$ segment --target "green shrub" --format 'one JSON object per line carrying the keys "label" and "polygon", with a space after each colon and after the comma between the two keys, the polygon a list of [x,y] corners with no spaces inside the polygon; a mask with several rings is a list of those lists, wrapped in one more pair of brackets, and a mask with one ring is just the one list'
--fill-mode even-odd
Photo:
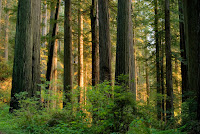
{"label": "green shrub", "polygon": [[[27,93],[23,92],[15,96],[19,99],[20,109],[15,111],[13,114],[9,114],[8,111],[9,107],[5,104],[3,104],[0,113],[0,131],[2,127],[2,123],[5,129],[16,130],[16,132],[24,133],[39,134],[103,134],[101,133],[108,134],[117,134],[121,133],[134,134],[176,134],[180,133],[183,128],[175,129],[168,129],[171,127],[165,126],[164,122],[158,121],[156,118],[156,109],[154,105],[146,105],[140,103],[136,105],[133,95],[125,85],[121,85],[111,86],[109,82],[105,82],[94,87],[88,87],[87,92],[87,96],[86,105],[82,105],[78,103],[79,92],[74,92],[73,96],[75,97],[72,104],[67,102],[67,106],[63,109],[47,107],[47,106],[40,105],[38,98],[27,98]],[[48,92],[43,92],[43,97],[48,96]],[[46,99],[52,100],[56,98],[47,97]],[[45,84],[41,85],[45,88]]]}

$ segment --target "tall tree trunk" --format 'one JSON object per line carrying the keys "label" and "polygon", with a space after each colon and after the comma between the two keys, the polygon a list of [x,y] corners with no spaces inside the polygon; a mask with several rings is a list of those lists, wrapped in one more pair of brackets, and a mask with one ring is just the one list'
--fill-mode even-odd
{"label": "tall tree trunk", "polygon": [[32,91],[33,89],[32,93],[33,95],[31,96],[36,96],[36,94],[39,99],[40,95],[41,94],[35,93],[38,92],[40,93],[40,86],[38,85],[40,82],[40,78],[41,74],[40,69],[40,54],[41,38],[40,30],[41,20],[41,0],[35,0],[33,1],[32,2],[32,18],[33,22],[32,26],[33,30],[33,45],[32,52],[33,50],[32,57]]}
{"label": "tall tree trunk", "polygon": [[184,22],[183,7],[183,2],[180,0],[179,1],[179,21],[180,37],[180,50],[182,59],[181,66],[182,83],[182,102],[185,102],[187,100],[188,96],[186,94],[188,91],[188,74],[187,76],[188,71],[186,61],[186,48],[185,44],[184,25],[183,20]]}
{"label": "tall tree trunk", "polygon": [[186,50],[187,59],[188,71],[188,84],[190,92],[194,93],[192,94],[194,95],[190,96],[190,99],[193,99],[194,104],[190,104],[189,109],[190,115],[194,115],[196,116],[191,116],[191,119],[200,121],[200,89],[199,91],[200,85],[200,40],[200,26],[199,28],[200,22],[200,1],[198,0],[193,0],[192,2],[188,0],[185,0],[184,3],[184,16],[185,24]]}
{"label": "tall tree trunk", "polygon": [[178,76],[179,76],[179,64],[178,57],[175,57],[175,69],[174,67],[175,71],[174,74],[175,72],[175,81],[174,79],[176,91],[175,92],[176,98],[175,96],[176,100],[176,104],[175,104],[177,108],[178,110],[179,108],[178,114],[181,114],[181,109],[182,97],[179,96],[182,94],[181,91],[180,84]]}
{"label": "tall tree trunk", "polygon": [[79,0],[78,15],[78,85],[80,88],[80,96],[79,101],[81,105],[84,104],[84,87],[83,89],[84,85],[84,66],[83,59],[84,61],[83,52],[83,18],[81,6],[81,0]]}
{"label": "tall tree trunk", "polygon": [[[122,88],[125,88],[128,92],[127,87],[133,92],[133,97],[135,100],[136,96],[136,91],[134,88],[135,84],[131,81],[133,80],[135,76],[134,60],[133,38],[132,22],[131,13],[131,0],[118,0],[118,5],[117,24],[117,39],[116,58],[116,59],[115,79],[117,83],[118,84],[122,86],[124,85],[126,86]],[[117,97],[115,97],[114,103],[119,106],[114,115],[115,121],[114,119],[113,131],[115,132],[119,132],[120,124],[120,120],[122,120],[122,117],[120,116],[123,112],[124,105],[121,105],[122,101]],[[121,88],[120,90],[119,90],[114,91],[118,93],[122,93],[125,91]],[[124,125],[123,130],[127,129]]]}
{"label": "tall tree trunk", "polygon": [[[134,73],[135,73],[133,69],[134,69],[134,59],[133,40],[132,22],[131,15],[131,2],[130,0],[126,0],[126,2],[119,0],[118,3],[118,10],[117,29],[117,40],[116,59],[116,63],[115,78],[118,83],[126,83],[132,91],[133,89],[134,84],[130,81],[135,77]],[[120,75],[124,75],[128,76],[127,79],[129,81],[125,81],[121,80],[118,78]],[[135,92],[137,91],[133,91],[135,96],[136,93]]]}
{"label": "tall tree trunk", "polygon": [[129,32],[129,42],[130,40],[129,44],[130,42],[129,46],[130,54],[129,52],[130,62],[129,69],[130,67],[129,74],[129,87],[133,94],[133,97],[135,101],[136,99],[136,86],[137,88],[136,81],[136,67],[135,69],[136,65],[136,59],[135,55],[136,56],[135,46],[134,42],[135,44],[133,37],[134,39],[133,24],[131,13],[133,12],[132,1],[129,2],[130,6],[129,8],[128,6],[129,10],[129,29],[130,27]]}
{"label": "tall tree trunk", "polygon": [[133,60],[134,63],[132,68],[134,72],[133,75],[134,79],[134,83],[132,84],[134,84],[133,89],[134,92],[133,92],[135,96],[134,97],[136,101],[137,93],[137,65],[136,50],[136,43],[135,39],[136,41],[135,36],[135,30],[134,32],[135,28],[134,27],[133,32],[133,41],[134,51],[133,49],[134,53],[133,52],[134,56],[133,54],[134,62]]}
{"label": "tall tree trunk", "polygon": [[149,105],[150,101],[149,102],[150,93],[149,80],[149,73],[148,60],[146,59],[145,63],[146,61],[145,65],[146,77],[146,86],[147,100],[147,105]]}
{"label": "tall tree trunk", "polygon": [[58,78],[57,69],[57,55],[58,43],[58,39],[56,39],[55,42],[54,47],[53,60],[52,71],[51,75],[52,81],[52,83],[50,87],[51,95],[54,99],[55,98],[52,102],[52,108],[54,108],[54,110],[57,106],[57,99],[54,97],[57,97],[57,76]]}
{"label": "tall tree trunk", "polygon": [[57,21],[58,21],[59,14],[60,0],[55,1],[57,2],[51,2],[51,14],[50,21],[49,38],[49,46],[48,57],[47,68],[46,79],[47,81],[51,81],[52,79],[53,67],[54,63],[52,62],[54,61],[55,47],[56,38],[58,27]]}
{"label": "tall tree trunk", "polygon": [[[165,93],[164,78],[164,49],[165,51],[164,43],[162,41],[162,35],[160,36],[161,40],[161,44],[160,42],[161,46],[161,65],[160,63],[161,67],[160,65],[161,73],[161,91],[162,95],[161,106],[161,120],[164,121],[165,121],[165,113],[164,115],[165,107],[165,101],[164,97]],[[163,23],[162,25],[162,32],[163,30]]]}
{"label": "tall tree trunk", "polygon": [[155,23],[154,21],[155,27],[155,36],[156,52],[156,76],[157,80],[156,78],[157,82],[156,84],[157,92],[157,117],[160,121],[161,119],[161,96],[160,98],[161,93],[160,78],[160,49],[159,42],[158,27],[158,1],[156,0],[154,0],[154,2],[155,10],[154,8],[155,14]]}
{"label": "tall tree trunk", "polygon": [[99,20],[99,47],[100,65],[100,82],[104,82],[105,80],[110,81],[111,81],[112,77],[111,76],[111,44],[110,39],[109,22],[109,17],[108,4],[109,4],[108,0],[98,0]]}
{"label": "tall tree trunk", "polygon": [[[49,89],[50,95],[51,96],[52,96],[56,95],[57,89],[56,83],[57,79],[57,44],[58,46],[56,39],[57,38],[58,26],[59,11],[60,5],[60,0],[55,1],[57,2],[52,1],[51,4],[51,9],[50,22],[49,37],[48,50],[49,48],[48,54],[47,71],[46,75],[46,79],[47,81],[51,81],[50,85],[48,85],[47,89]],[[53,99],[51,107],[54,108],[56,108],[56,101],[54,100]]]}
{"label": "tall tree trunk", "polygon": [[[134,56],[134,63],[133,67],[134,73],[134,86],[133,90],[135,91],[135,101],[137,97],[137,82],[138,84],[137,77],[137,65],[136,50],[136,35],[135,37],[136,33],[135,32],[136,26],[135,21],[136,23],[136,15],[134,14],[133,29],[133,39],[134,53],[133,58]],[[132,13],[134,9],[133,3],[132,6]]]}
{"label": "tall tree trunk", "polygon": [[[8,60],[8,52],[9,38],[8,34],[9,32],[9,11],[7,11],[5,17],[5,45],[4,52],[4,56],[6,63]],[[9,2],[11,1],[7,0],[5,1],[6,3],[6,8],[10,7],[9,6]]]}
{"label": "tall tree trunk", "polygon": [[63,106],[65,107],[67,102],[71,102],[71,92],[73,85],[73,80],[72,63],[72,36],[71,19],[71,0],[65,0],[65,14],[64,31],[64,97]]}
{"label": "tall tree trunk", "polygon": [[37,91],[41,91],[38,85],[40,82],[40,16],[40,8],[41,0],[37,0],[33,1],[29,0],[23,1],[25,0],[19,0],[18,5],[17,23],[16,28],[15,49],[14,61],[13,70],[13,74],[12,87],[11,94],[10,111],[12,112],[13,109],[18,109],[19,107],[18,99],[15,96],[16,93],[19,93],[25,91],[28,93],[27,97],[37,96]]}
{"label": "tall tree trunk", "polygon": [[92,0],[91,13],[90,18],[91,16],[91,25],[92,41],[92,86],[94,86],[98,84],[99,82],[99,47],[98,42],[99,44],[98,29],[97,23],[98,19],[98,4],[97,0]]}
{"label": "tall tree trunk", "polygon": [[[135,69],[135,76],[134,75],[135,79],[134,79],[134,84],[135,84],[134,89],[135,89],[135,100],[137,100],[137,90],[138,90],[138,75],[137,75],[137,58],[136,58],[136,47],[134,47],[134,62],[136,63],[134,64],[134,69]],[[137,45],[134,43],[134,46]],[[134,39],[134,42],[135,42],[135,39]],[[135,37],[134,37],[135,38]]]}
{"label": "tall tree trunk", "polygon": [[171,55],[171,45],[170,24],[170,2],[169,0],[165,0],[165,34],[166,50],[166,83],[167,93],[166,108],[167,114],[166,112],[166,117],[169,122],[170,118],[173,118],[174,116],[173,98],[173,89],[172,76],[172,72]]}

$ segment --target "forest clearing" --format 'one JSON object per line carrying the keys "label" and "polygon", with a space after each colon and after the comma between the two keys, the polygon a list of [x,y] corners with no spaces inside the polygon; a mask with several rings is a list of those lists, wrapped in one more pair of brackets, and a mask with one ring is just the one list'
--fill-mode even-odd
{"label": "forest clearing", "polygon": [[0,134],[200,134],[200,0],[0,0]]}

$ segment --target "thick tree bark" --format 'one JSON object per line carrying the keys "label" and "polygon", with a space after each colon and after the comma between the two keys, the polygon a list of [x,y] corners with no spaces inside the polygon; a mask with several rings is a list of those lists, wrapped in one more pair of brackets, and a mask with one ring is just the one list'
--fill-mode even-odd
{"label": "thick tree bark", "polygon": [[160,100],[161,96],[160,98],[161,93],[160,78],[161,80],[160,75],[160,49],[158,30],[158,1],[156,0],[154,0],[154,4],[155,8],[154,6],[155,18],[154,24],[155,26],[155,37],[156,53],[156,78],[157,82],[156,80],[157,84],[156,82],[157,94],[157,117],[160,121],[161,119],[161,98]]}
{"label": "thick tree bark", "polygon": [[200,22],[200,1],[198,0],[193,0],[192,2],[188,0],[185,0],[184,3],[184,16],[185,26],[186,47],[186,51],[188,70],[188,82],[189,91],[193,93],[193,95],[189,97],[191,98],[189,99],[193,99],[194,104],[190,104],[189,109],[191,115],[195,115],[196,116],[191,116],[191,119],[200,121],[200,81],[199,83],[200,79],[200,26],[199,28]]}
{"label": "thick tree bark", "polygon": [[130,52],[129,47],[130,44],[129,44],[131,40],[129,40],[130,32],[129,33],[130,28],[129,21],[129,13],[130,15],[129,9],[130,11],[129,7],[130,1],[126,0],[126,2],[119,0],[118,2],[118,6],[117,31],[117,40],[116,57],[116,61],[115,78],[118,83],[127,83],[128,81],[127,79],[126,82],[119,79],[117,78],[121,75],[127,75],[129,78],[130,57],[129,56]]}
{"label": "thick tree bark", "polygon": [[12,109],[18,109],[19,107],[18,99],[15,96],[16,93],[24,92],[25,90],[28,94],[27,97],[32,97],[37,95],[36,91],[40,91],[40,89],[38,85],[40,81],[40,27],[40,5],[41,1],[37,0],[33,1],[29,0],[23,1],[25,0],[19,0],[18,5],[17,24],[16,29],[15,50],[14,60],[13,71],[13,75],[12,86],[11,95],[10,110],[12,113]]}
{"label": "thick tree bark", "polygon": [[[134,59],[133,40],[132,22],[131,15],[131,1],[129,0],[123,1],[119,0],[118,3],[118,10],[117,29],[117,40],[116,59],[116,63],[115,78],[118,83],[127,83],[127,84],[129,87],[134,93],[135,96],[136,92],[135,90],[133,91],[134,85],[131,81],[135,76]],[[128,76],[126,82],[119,79],[117,78],[121,75],[125,75]]]}
{"label": "thick tree bark", "polygon": [[110,81],[111,81],[112,77],[111,76],[111,44],[110,39],[109,22],[109,17],[108,4],[109,4],[108,0],[98,0],[99,20],[99,47],[100,65],[100,82],[104,82],[105,80]]}
{"label": "thick tree bark", "polygon": [[165,35],[166,51],[165,49],[166,53],[166,83],[167,93],[166,108],[167,114],[166,112],[166,117],[169,122],[170,118],[173,118],[174,116],[173,98],[173,89],[172,76],[172,72],[171,55],[171,45],[170,24],[170,2],[169,0],[165,0]]}
{"label": "thick tree bark", "polygon": [[72,64],[72,37],[71,20],[71,0],[65,0],[65,14],[64,31],[64,97],[63,106],[65,107],[67,102],[71,102],[71,92],[73,85],[73,81]]}
{"label": "thick tree bark", "polygon": [[92,41],[92,86],[94,86],[98,84],[99,82],[99,47],[98,42],[99,44],[98,29],[97,23],[98,19],[98,4],[97,0],[92,0],[91,13],[90,18],[91,16],[91,25]]}
{"label": "thick tree bark", "polygon": [[[33,95],[37,95],[38,99],[40,96],[40,90],[41,90],[39,85],[38,85],[40,82],[40,78],[41,74],[40,69],[40,54],[41,38],[40,32],[41,18],[41,0],[36,0],[32,1],[32,15],[33,23],[32,27],[33,33],[33,45],[32,52],[33,50],[32,57],[32,83]],[[37,93],[35,92],[39,92],[39,96]]]}
{"label": "thick tree bark", "polygon": [[[131,0],[118,0],[118,5],[117,24],[117,39],[116,58],[115,78],[115,80],[117,85],[119,85],[124,86],[124,87],[119,90],[116,90],[115,92],[124,94],[122,93],[124,92],[123,88],[127,91],[131,91],[133,93],[133,97],[136,101],[136,91],[134,87],[134,82],[131,81],[134,80],[135,76],[135,71],[134,64],[135,66],[134,60],[133,37],[132,21],[131,14]],[[114,100],[115,105],[119,106],[117,110],[114,115],[115,121],[114,119],[113,131],[118,132],[119,132],[120,125],[120,121],[123,118],[119,116],[123,113],[123,110],[124,106],[120,104],[125,102],[116,97]],[[124,125],[122,129],[127,129]],[[130,90],[127,89],[129,88]]]}

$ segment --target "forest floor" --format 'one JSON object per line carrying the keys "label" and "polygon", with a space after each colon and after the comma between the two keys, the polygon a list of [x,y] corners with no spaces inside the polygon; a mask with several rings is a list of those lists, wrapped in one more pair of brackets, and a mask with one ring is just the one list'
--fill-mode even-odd
{"label": "forest floor", "polygon": [[[23,134],[25,133],[20,130],[16,129],[16,122],[15,124],[12,120],[13,117],[9,114],[8,108],[7,107],[5,111],[5,109],[1,111],[0,116],[0,134]],[[0,108],[1,110],[1,105]]]}

